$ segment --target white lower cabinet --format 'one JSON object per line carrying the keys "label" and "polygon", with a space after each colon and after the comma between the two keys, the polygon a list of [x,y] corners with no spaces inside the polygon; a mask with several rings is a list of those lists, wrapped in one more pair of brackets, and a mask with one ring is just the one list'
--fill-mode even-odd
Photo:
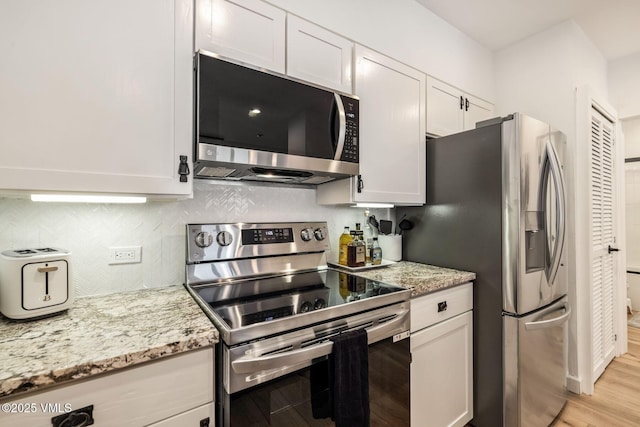
{"label": "white lower cabinet", "polygon": [[411,307],[411,426],[416,427],[426,426],[433,427],[454,427],[466,425],[473,417],[473,362],[472,303],[473,293],[472,284],[470,283],[411,300]]}
{"label": "white lower cabinet", "polygon": [[[3,410],[0,414],[0,427],[26,426],[37,427],[88,425],[81,422],[83,415],[71,413],[92,406],[93,425],[97,427],[149,426],[160,427],[199,427],[203,425],[214,426],[214,363],[213,348],[209,347],[146,363],[109,374],[100,375],[38,392],[22,394],[18,397],[0,400]],[[52,417],[72,418],[61,423],[52,424]]]}
{"label": "white lower cabinet", "polygon": [[[213,402],[194,409],[153,424],[148,427],[151,427],[214,427],[215,423],[215,406]],[[205,420],[209,419],[208,424]]]}

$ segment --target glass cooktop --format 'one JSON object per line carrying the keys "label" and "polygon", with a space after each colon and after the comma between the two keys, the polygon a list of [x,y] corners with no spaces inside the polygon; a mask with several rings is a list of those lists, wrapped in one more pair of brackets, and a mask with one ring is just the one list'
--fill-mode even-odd
{"label": "glass cooktop", "polygon": [[[387,301],[386,297],[404,291],[408,294],[411,292],[404,288],[360,277],[340,271],[330,269],[303,273],[244,281],[222,285],[207,285],[194,287],[194,290],[209,307],[208,314],[214,314],[214,323],[223,328],[224,332],[251,327],[255,328],[260,326],[268,328],[271,323],[282,323],[286,318],[290,322],[296,322],[286,327],[294,328],[312,322],[311,318],[324,321],[328,319],[347,315],[397,302],[399,298],[393,297],[393,301]],[[248,296],[232,297],[237,292],[247,294],[231,288],[250,287],[253,292]],[[271,333],[265,329],[264,334]],[[301,319],[309,318],[309,322]]]}

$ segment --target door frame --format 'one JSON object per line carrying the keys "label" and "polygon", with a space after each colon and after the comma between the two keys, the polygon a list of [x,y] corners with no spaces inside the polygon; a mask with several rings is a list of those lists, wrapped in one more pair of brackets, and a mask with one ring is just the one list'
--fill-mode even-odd
{"label": "door frame", "polygon": [[[590,140],[591,122],[591,112],[593,108],[612,121],[615,132],[614,152],[615,178],[614,232],[618,248],[622,251],[614,259],[614,331],[617,336],[615,347],[615,357],[627,352],[626,303],[626,263],[624,175],[624,148],[621,135],[621,126],[615,109],[586,86],[576,88],[576,107],[575,184],[574,247],[575,263],[574,300],[576,311],[576,346],[573,360],[577,365],[578,379],[569,375],[567,384],[570,391],[577,393],[593,394],[595,380],[592,369],[593,352],[592,347],[593,320],[591,315],[592,297],[590,218],[578,213],[590,211],[590,169],[591,149],[585,149]],[[572,359],[570,348],[570,364]]]}

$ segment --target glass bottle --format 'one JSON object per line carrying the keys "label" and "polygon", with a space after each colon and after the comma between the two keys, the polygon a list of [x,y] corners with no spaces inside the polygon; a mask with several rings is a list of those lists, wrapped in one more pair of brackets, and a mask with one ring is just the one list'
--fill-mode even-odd
{"label": "glass bottle", "polygon": [[341,265],[348,265],[347,259],[348,257],[347,249],[348,243],[352,241],[352,237],[350,233],[350,229],[347,225],[344,230],[339,239],[339,254],[338,263]]}
{"label": "glass bottle", "polygon": [[356,239],[357,241],[356,231],[352,229],[351,234],[352,239],[347,246],[347,266],[352,267],[357,267],[357,246]]}
{"label": "glass bottle", "polygon": [[371,227],[370,226],[368,221],[365,223],[364,232],[365,251],[366,261],[365,259],[366,264],[370,264],[371,262],[371,252],[373,240],[373,232]]}
{"label": "glass bottle", "polygon": [[371,252],[371,259],[372,265],[380,265],[382,261],[382,250],[378,243],[378,239],[379,238],[375,237],[371,240],[373,240]]}
{"label": "glass bottle", "polygon": [[364,240],[363,232],[360,227],[359,222],[356,226],[356,230],[357,242],[356,240],[357,248],[357,262],[360,267],[366,265],[366,244]]}
{"label": "glass bottle", "polygon": [[355,254],[351,257],[353,257],[352,262],[353,265],[348,265],[354,267],[358,267],[365,266],[366,258],[366,248],[365,244],[363,240],[363,233],[360,227],[360,223],[356,223],[356,229],[354,238]]}

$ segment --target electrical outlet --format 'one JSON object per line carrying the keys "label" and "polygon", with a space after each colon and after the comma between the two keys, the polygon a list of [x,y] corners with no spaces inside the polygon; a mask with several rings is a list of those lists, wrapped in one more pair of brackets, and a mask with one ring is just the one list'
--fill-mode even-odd
{"label": "electrical outlet", "polygon": [[141,263],[141,246],[128,246],[126,247],[109,247],[109,264],[118,264],[137,263]]}

